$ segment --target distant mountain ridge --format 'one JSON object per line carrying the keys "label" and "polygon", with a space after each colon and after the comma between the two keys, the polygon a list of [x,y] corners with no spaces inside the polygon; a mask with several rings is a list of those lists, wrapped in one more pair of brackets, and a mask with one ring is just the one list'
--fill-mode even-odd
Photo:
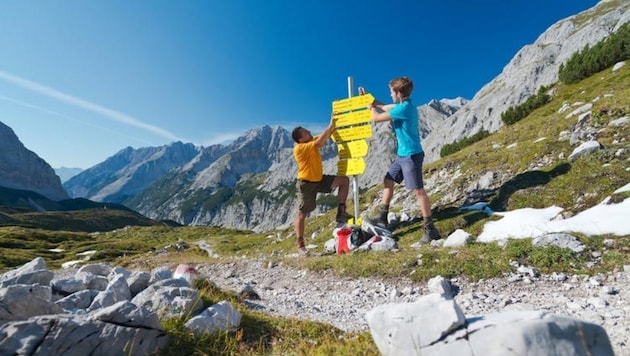
{"label": "distant mountain ridge", "polygon": [[158,147],[148,147],[137,149],[127,147],[103,162],[78,174],[64,183],[65,190],[73,197],[84,197],[95,201],[112,202],[119,203],[137,194],[147,188],[151,183],[171,170],[188,162],[199,153],[200,148],[188,143],[175,142],[169,145]]}

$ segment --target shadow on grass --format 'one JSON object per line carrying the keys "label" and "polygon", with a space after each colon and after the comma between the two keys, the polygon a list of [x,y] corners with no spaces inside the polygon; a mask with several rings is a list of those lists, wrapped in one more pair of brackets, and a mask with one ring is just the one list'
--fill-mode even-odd
{"label": "shadow on grass", "polygon": [[569,172],[571,165],[565,162],[558,165],[548,172],[538,170],[525,172],[517,175],[505,183],[498,189],[498,193],[489,203],[490,208],[495,211],[506,211],[510,197],[517,191],[547,184],[553,179]]}
{"label": "shadow on grass", "polygon": [[[443,236],[447,236],[457,228],[464,228],[488,217],[487,215],[480,211],[469,211],[461,210],[457,207],[450,206],[448,207],[441,207],[439,206],[434,208],[432,212],[433,220]],[[418,233],[419,238],[424,227],[423,219],[418,217],[417,217],[408,221],[402,222],[390,227],[391,231],[398,230],[400,233],[403,229],[405,235]],[[459,223],[445,225],[440,222],[457,220],[457,218],[461,219]]]}
{"label": "shadow on grass", "polygon": [[[571,165],[565,162],[557,165],[550,171],[541,171],[539,170],[526,172],[518,175],[506,182],[498,189],[485,191],[478,195],[488,197],[495,196],[490,200],[489,207],[495,211],[505,211],[511,196],[517,191],[547,184],[555,178],[569,172]],[[438,222],[443,221],[453,221],[450,225],[446,224],[447,231],[442,231],[442,233],[450,234],[455,229],[470,226],[488,217],[483,211],[468,211],[462,210],[458,207],[449,206],[447,207],[434,207],[432,214],[434,221]],[[399,224],[393,228],[397,229],[406,228],[405,234],[412,234],[422,229],[423,225],[421,217]]]}

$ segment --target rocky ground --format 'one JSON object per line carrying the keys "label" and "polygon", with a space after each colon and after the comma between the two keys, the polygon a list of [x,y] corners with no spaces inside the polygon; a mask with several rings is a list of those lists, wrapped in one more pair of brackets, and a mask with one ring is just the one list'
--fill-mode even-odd
{"label": "rocky ground", "polygon": [[[367,311],[380,304],[391,302],[411,302],[430,292],[426,283],[413,282],[407,278],[388,281],[370,278],[352,279],[339,277],[330,272],[311,272],[263,261],[239,260],[231,263],[201,265],[196,268],[221,288],[259,296],[248,301],[252,308],[276,315],[317,321],[331,324],[341,329],[349,331],[369,329],[364,316]],[[509,310],[541,310],[599,324],[607,331],[616,356],[630,355],[630,303],[630,266],[625,266],[624,271],[617,271],[599,275],[566,275],[562,274],[540,275],[534,270],[523,266],[515,266],[515,272],[504,277],[471,282],[461,279],[452,279],[451,283],[456,302],[460,305],[467,317]]]}

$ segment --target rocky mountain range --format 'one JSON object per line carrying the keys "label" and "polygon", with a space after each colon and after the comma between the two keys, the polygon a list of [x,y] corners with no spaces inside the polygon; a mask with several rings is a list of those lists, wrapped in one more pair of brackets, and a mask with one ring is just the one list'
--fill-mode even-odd
{"label": "rocky mountain range", "polygon": [[[96,201],[121,203],[151,218],[173,220],[183,224],[200,225],[216,225],[258,231],[266,231],[291,223],[294,215],[295,178],[296,168],[292,155],[293,142],[286,128],[265,126],[249,131],[230,144],[201,147],[188,143],[175,142],[161,147],[126,148],[99,164],[82,172],[65,182],[63,186],[72,198],[83,197]],[[428,163],[437,160],[441,146],[469,136],[482,129],[494,132],[502,126],[500,116],[507,108],[522,103],[542,86],[557,82],[558,67],[578,50],[601,41],[630,19],[630,2],[618,0],[604,0],[591,9],[558,22],[545,31],[533,44],[523,47],[503,69],[502,73],[484,87],[469,101],[462,98],[435,100],[418,107],[421,120],[420,128]],[[373,137],[368,139],[369,147],[366,172],[357,178],[358,186],[363,189],[378,185],[395,152],[395,140],[389,124],[378,124],[373,129]],[[0,170],[0,185],[44,192],[52,199],[64,199],[63,189],[56,187],[45,172],[50,169],[42,166],[34,173],[24,172],[7,175],[12,168]],[[323,148],[324,170],[328,173],[336,173],[337,156],[335,144],[331,143]],[[0,145],[14,143],[1,151],[0,155],[15,149],[19,144],[2,139]],[[3,158],[0,164],[18,166],[17,161]],[[329,208],[323,203],[314,214],[320,213]],[[0,138],[4,131],[0,125]]]}

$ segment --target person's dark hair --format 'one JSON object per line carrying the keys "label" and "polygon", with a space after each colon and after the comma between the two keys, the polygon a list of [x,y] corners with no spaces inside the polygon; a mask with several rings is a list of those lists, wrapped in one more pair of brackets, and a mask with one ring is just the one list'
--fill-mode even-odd
{"label": "person's dark hair", "polygon": [[412,80],[407,77],[403,77],[392,79],[389,83],[390,88],[396,92],[400,92],[404,99],[410,97],[413,88],[413,84]]}
{"label": "person's dark hair", "polygon": [[292,131],[292,137],[296,143],[299,142],[300,137],[301,139],[301,135],[303,128],[304,127],[299,126]]}

